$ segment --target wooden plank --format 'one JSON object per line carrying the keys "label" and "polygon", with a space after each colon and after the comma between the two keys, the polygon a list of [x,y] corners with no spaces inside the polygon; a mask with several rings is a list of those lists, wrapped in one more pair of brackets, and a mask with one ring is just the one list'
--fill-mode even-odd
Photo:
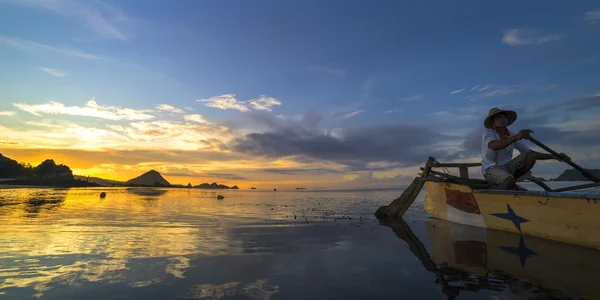
{"label": "wooden plank", "polygon": [[477,178],[471,179],[464,179],[460,177],[431,170],[429,173],[440,176],[440,177],[447,178],[460,181],[462,185],[463,184],[469,185],[469,183],[484,184],[489,184],[486,180],[482,179],[475,179]]}
{"label": "wooden plank", "polygon": [[430,165],[432,168],[451,167],[458,167],[456,168],[465,167],[480,167],[481,165],[481,163],[434,163]]}
{"label": "wooden plank", "polygon": [[[488,182],[484,180],[474,179],[462,179],[462,178],[450,175],[443,176],[445,177],[439,176],[441,177],[428,178],[426,181],[451,183],[463,185],[467,186],[473,189],[487,189],[491,187],[491,186]],[[433,173],[434,171],[430,171]]]}
{"label": "wooden plank", "polygon": [[460,177],[465,179],[469,179],[469,172],[467,167],[461,166],[463,167],[459,167],[459,169]]}
{"label": "wooden plank", "polygon": [[588,188],[596,187],[600,187],[600,182],[596,182],[596,183],[585,184],[581,185],[566,187],[552,190],[552,192],[559,192],[570,191]]}

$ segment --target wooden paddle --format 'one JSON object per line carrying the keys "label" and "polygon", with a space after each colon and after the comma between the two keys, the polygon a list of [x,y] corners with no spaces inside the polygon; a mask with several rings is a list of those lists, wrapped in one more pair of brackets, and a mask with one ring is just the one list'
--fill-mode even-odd
{"label": "wooden paddle", "polygon": [[[565,161],[565,162],[581,172],[584,176],[594,182],[600,182],[600,179],[595,176],[583,168],[569,160],[570,161]],[[557,158],[561,156],[556,152],[550,148],[540,142],[534,138],[530,136],[527,138],[532,141],[532,142],[552,155]]]}

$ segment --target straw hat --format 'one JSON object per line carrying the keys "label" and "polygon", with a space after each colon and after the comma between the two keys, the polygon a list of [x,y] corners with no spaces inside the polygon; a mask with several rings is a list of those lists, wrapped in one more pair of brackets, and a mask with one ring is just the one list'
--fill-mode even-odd
{"label": "straw hat", "polygon": [[492,128],[493,123],[492,118],[496,115],[501,113],[505,113],[507,115],[508,119],[508,125],[506,126],[509,126],[516,121],[517,117],[517,113],[515,111],[509,110],[503,110],[499,108],[492,108],[488,113],[487,117],[484,121],[484,125],[487,129]]}

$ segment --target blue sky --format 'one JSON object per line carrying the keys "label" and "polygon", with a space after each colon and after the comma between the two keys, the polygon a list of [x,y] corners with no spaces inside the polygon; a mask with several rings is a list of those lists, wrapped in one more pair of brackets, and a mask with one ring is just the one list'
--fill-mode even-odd
{"label": "blue sky", "polygon": [[[166,121],[150,130],[211,130],[187,126],[224,126],[230,139],[211,144],[211,151],[246,156],[246,160],[276,158],[287,162],[279,166],[264,166],[270,170],[292,164],[298,169],[329,169],[332,181],[351,178],[346,174],[386,178],[411,173],[422,147],[439,147],[435,139],[413,145],[409,140],[420,140],[414,135],[443,135],[444,148],[454,147],[452,155],[439,154],[448,159],[477,159],[475,151],[465,148],[490,108],[497,105],[518,110],[521,118],[541,118],[545,139],[575,130],[589,140],[589,128],[575,120],[593,120],[598,113],[600,66],[600,6],[597,1],[490,2],[478,1],[379,1],[375,4],[362,1],[179,1],[132,1],[0,0],[0,112],[4,112],[0,125],[12,130],[0,138],[11,142],[24,135],[48,138],[53,128],[62,133],[95,134],[93,147],[105,143],[101,150],[163,150],[165,141],[145,136],[150,122]],[[24,140],[14,147],[45,149],[90,150],[89,135],[67,146]],[[557,114],[539,110],[547,105],[565,103],[588,98],[586,107]],[[412,150],[404,156],[359,146],[367,142],[384,148],[404,145]],[[362,139],[385,132],[396,134],[398,130],[412,132],[395,136],[406,141]],[[193,150],[192,145],[175,143],[171,150]],[[580,157],[592,165],[598,160],[585,152]],[[69,108],[65,114],[58,106],[43,107],[52,101]],[[333,139],[321,143],[317,131]],[[355,149],[350,153],[336,152],[338,148]],[[97,107],[85,106],[93,96]],[[281,144],[294,145],[294,149],[280,149]],[[77,169],[90,175],[93,167]],[[157,109],[159,104],[168,105],[173,109]],[[203,139],[220,139],[224,133]],[[389,167],[372,168],[368,165],[379,164]],[[143,164],[142,160],[123,165]],[[43,127],[40,123],[63,127]],[[115,115],[97,114],[102,111]]]}

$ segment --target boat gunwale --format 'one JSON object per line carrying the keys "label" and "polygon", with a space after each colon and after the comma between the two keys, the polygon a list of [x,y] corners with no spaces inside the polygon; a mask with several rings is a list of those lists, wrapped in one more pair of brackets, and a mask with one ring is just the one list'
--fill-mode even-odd
{"label": "boat gunwale", "polygon": [[497,194],[525,196],[537,196],[559,198],[579,198],[589,200],[600,200],[600,193],[578,192],[555,192],[547,191],[529,190],[525,191],[521,190],[511,190],[489,189],[481,189],[472,187],[467,184],[448,181],[440,180],[442,178],[426,178],[425,181],[447,184],[453,184],[467,187],[471,189],[474,194]]}
{"label": "boat gunwale", "polygon": [[580,198],[590,200],[600,200],[600,193],[574,192],[554,192],[531,190],[526,191],[518,190],[509,190],[487,189],[472,189],[473,193],[482,194],[504,194],[508,195],[531,196],[539,196],[557,198]]}

